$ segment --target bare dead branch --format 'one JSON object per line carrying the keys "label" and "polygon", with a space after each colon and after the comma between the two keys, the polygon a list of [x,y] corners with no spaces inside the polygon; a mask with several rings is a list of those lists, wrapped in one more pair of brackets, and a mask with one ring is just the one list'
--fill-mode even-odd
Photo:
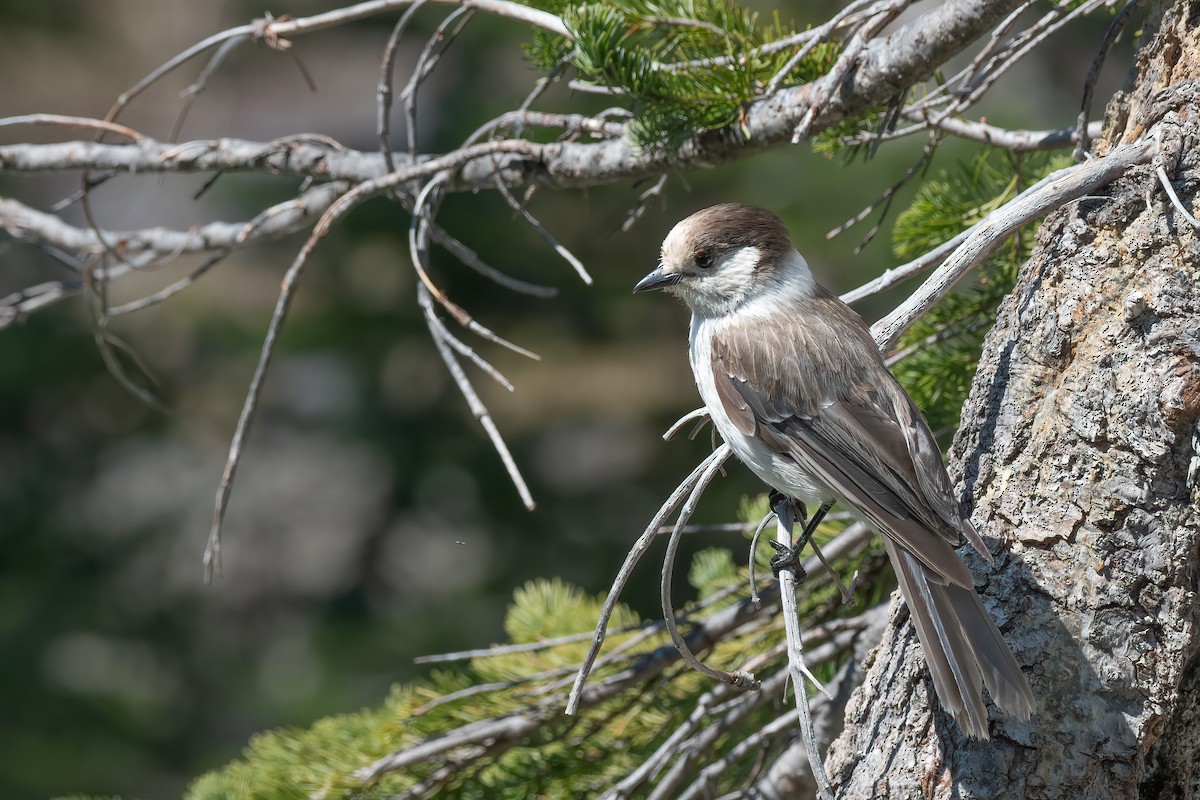
{"label": "bare dead branch", "polygon": [[[190,231],[179,231],[163,228],[147,228],[134,231],[101,231],[71,226],[55,215],[35,210],[14,199],[0,197],[0,226],[18,240],[47,242],[71,252],[98,255],[103,251],[102,237],[116,246],[123,256],[122,263],[100,269],[99,275],[109,283],[133,271],[158,266],[182,253],[225,253],[249,243],[280,238],[310,226],[347,188],[346,184],[338,182],[320,185],[294,198],[268,208],[252,219],[241,223],[213,222]],[[13,306],[7,305],[8,297],[0,301],[0,329],[31,311],[77,293],[82,286],[42,284],[40,292]]]}
{"label": "bare dead branch", "polygon": [[[337,198],[321,217],[284,276],[280,292],[231,442],[229,455],[217,490],[212,524],[204,558],[206,581],[211,581],[214,568],[220,565],[220,537],[229,495],[240,459],[245,436],[252,421],[277,340],[291,303],[297,283],[302,274],[310,253],[335,223],[368,198],[424,175],[454,168],[470,158],[522,147],[520,142],[494,142],[463,149],[457,158],[431,160],[417,167],[393,173],[378,179],[364,182]],[[435,336],[434,340],[439,352],[475,415],[491,439],[526,506],[532,508],[534,504],[528,489],[490,416],[463,373],[446,342]],[[478,333],[482,325],[470,328]],[[420,216],[415,209],[414,222]],[[432,180],[426,188],[435,186]]]}
{"label": "bare dead branch", "polygon": [[766,527],[775,516],[775,511],[769,511],[757,525],[752,536],[749,549],[748,564],[748,573],[751,592],[751,601],[757,609],[761,607],[761,600],[757,591],[756,570],[756,554],[760,538]]}
{"label": "bare dead branch", "polygon": [[623,589],[632,573],[633,569],[640,560],[657,534],[658,529],[691,491],[711,460],[715,460],[715,452],[697,466],[688,477],[681,482],[662,505],[628,554],[608,593],[593,635],[592,643],[580,667],[569,697],[566,712],[569,716],[576,714],[582,697],[583,688],[607,634],[607,627]]}
{"label": "bare dead branch", "polygon": [[[809,764],[817,784],[819,794],[825,800],[832,800],[832,792],[828,776],[825,771],[813,727],[805,681],[806,677],[828,697],[828,692],[809,670],[804,659],[802,630],[796,601],[797,575],[792,569],[783,569],[778,572],[781,603],[781,611],[784,621],[787,643],[789,674],[792,683],[801,732],[810,755]],[[793,546],[791,529],[793,522],[789,514],[781,512],[777,520],[777,541],[784,547],[790,550]]]}
{"label": "bare dead branch", "polygon": [[1198,219],[1184,206],[1174,188],[1164,168],[1161,164],[1156,164],[1155,171],[1160,183],[1171,202],[1173,206],[1193,227],[1200,228],[1200,219]]}
{"label": "bare dead branch", "polygon": [[197,97],[207,89],[209,81],[230,54],[242,44],[251,40],[249,35],[229,38],[223,41],[217,48],[194,82],[180,93],[183,103],[177,116],[168,140],[177,141],[188,114]]}
{"label": "bare dead branch", "polygon": [[528,210],[523,204],[516,199],[502,182],[498,180],[496,187],[501,195],[512,209],[519,213],[541,238],[548,244],[565,260],[571,265],[583,282],[589,286],[593,284],[593,280],[586,268],[580,260],[557,240]]}
{"label": "bare dead branch", "polygon": [[[811,84],[782,90],[749,106],[745,119],[748,141],[740,135],[696,137],[673,149],[643,150],[621,139],[593,142],[524,143],[498,165],[509,185],[528,181],[553,188],[567,188],[649,177],[702,165],[715,166],[790,142],[792,133],[810,107]],[[277,144],[224,140],[189,143],[167,158],[165,145],[103,145],[91,143],[0,146],[0,170],[40,171],[87,168],[126,171],[273,171],[285,174],[370,181],[387,174],[383,157],[377,153],[330,153],[326,148],[305,148],[293,142],[284,150]],[[824,103],[810,123],[810,134],[867,110],[921,81],[1017,5],[1017,0],[951,0],[890,35],[885,42],[874,38],[865,44],[841,91]],[[439,158],[451,158],[460,166],[445,187],[449,191],[474,190],[495,179],[498,166],[489,160],[461,159],[462,150]],[[400,172],[411,167],[409,158],[395,157]],[[385,3],[363,3],[375,9]]]}
{"label": "bare dead branch", "polygon": [[76,127],[103,132],[116,133],[137,142],[150,141],[149,138],[129,127],[106,121],[77,116],[38,113],[4,118],[0,118],[0,128],[24,125]]}
{"label": "bare dead branch", "polygon": [[834,238],[865,219],[881,207],[879,219],[863,237],[853,250],[857,254],[870,242],[879,231],[897,193],[925,168],[936,150],[940,138],[934,133],[926,144],[916,162],[908,168],[902,177],[884,190],[880,198],[846,221],[826,233],[827,240]]}
{"label": "bare dead branch", "polygon": [[[1066,148],[1076,141],[1079,133],[1074,127],[1040,131],[1003,129],[983,122],[963,120],[954,118],[944,118],[932,123],[938,129],[948,134],[1000,148],[1013,153],[1023,153]],[[1085,129],[1088,138],[1099,136],[1103,122],[1095,121],[1088,124]]]}
{"label": "bare dead branch", "polygon": [[396,168],[390,144],[390,115],[393,97],[392,87],[395,57],[398,51],[399,41],[414,16],[429,0],[415,0],[408,7],[394,26],[387,42],[381,62],[380,80],[377,89],[377,133],[380,143],[380,151],[388,172],[393,172]]}
{"label": "bare dead branch", "polygon": [[[414,267],[424,278],[418,289],[418,303],[422,308],[436,348],[474,416],[484,429],[501,460],[513,484],[527,509],[532,510],[536,505],[524,479],[489,412],[455,358],[449,340],[439,333],[445,329],[437,318],[433,302],[433,286],[424,267],[428,255],[429,229],[439,181],[435,178],[428,183],[417,197],[409,230],[410,253]],[[497,341],[536,358],[534,354],[522,350],[496,336]],[[473,332],[486,331],[482,326],[469,327]]]}
{"label": "bare dead branch", "polygon": [[444,247],[462,263],[501,286],[520,293],[541,298],[552,298],[558,295],[558,290],[553,287],[544,286],[520,280],[504,273],[484,262],[477,253],[436,225],[431,225],[430,234],[433,240]]}
{"label": "bare dead branch", "polygon": [[[273,20],[265,27],[270,34],[281,39],[291,36],[342,25],[349,22],[389,12],[410,5],[414,0],[370,0],[308,17]],[[512,19],[550,32],[568,39],[574,38],[558,17],[547,12],[506,0],[429,0],[435,3],[456,6]]]}
{"label": "bare dead branch", "polygon": [[457,8],[439,24],[421,52],[401,96],[404,101],[408,150],[411,156],[415,158],[418,151],[417,142],[417,122],[416,103],[417,93],[422,82],[430,75],[446,49],[455,39],[472,16],[472,10],[465,8]]}
{"label": "bare dead branch", "polygon": [[[814,83],[815,89],[809,100],[809,106],[792,133],[791,142],[795,144],[811,135],[813,124],[821,107],[829,102],[833,95],[841,91],[842,85],[870,41],[908,5],[912,0],[892,0],[873,16],[867,19],[847,44],[834,65],[827,74]],[[773,79],[772,84],[776,85],[781,78],[782,73]]]}
{"label": "bare dead branch", "polygon": [[[764,93],[771,96],[778,90],[782,82],[817,45],[830,40],[834,33],[844,27],[855,24],[860,20],[872,18],[882,13],[892,5],[892,0],[881,0],[865,8],[869,0],[860,0],[851,3],[821,25],[806,32],[802,41],[799,36],[791,38],[804,43],[770,81]],[[758,49],[760,53],[766,54],[775,50],[767,50],[768,46]]]}
{"label": "bare dead branch", "polygon": [[1089,148],[1090,134],[1086,120],[1090,117],[1095,85],[1109,52],[1134,12],[1144,4],[1144,0],[1129,0],[1110,22],[1086,77],[1080,111],[1075,128],[1076,147],[1073,155],[1078,160],[1082,159]]}
{"label": "bare dead branch", "polygon": [[693,512],[706,486],[732,451],[727,444],[723,444],[704,461],[704,466],[680,512],[675,528],[669,540],[664,558],[660,583],[662,607],[667,630],[676,648],[685,661],[695,669],[716,680],[741,688],[758,688],[758,681],[750,674],[742,670],[731,672],[713,669],[699,661],[688,646],[676,623],[671,594],[675,555],[682,535],[681,530]]}

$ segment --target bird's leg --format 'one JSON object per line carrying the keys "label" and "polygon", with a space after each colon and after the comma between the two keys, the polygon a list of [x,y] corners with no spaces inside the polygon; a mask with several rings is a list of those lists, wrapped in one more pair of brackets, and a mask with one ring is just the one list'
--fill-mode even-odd
{"label": "bird's leg", "polygon": [[826,501],[820,505],[815,513],[806,521],[803,533],[801,537],[801,541],[806,543],[811,539],[819,525],[832,507],[834,501]]}
{"label": "bird's leg", "polygon": [[796,576],[798,583],[804,581],[807,577],[801,566],[799,555],[810,542],[817,528],[832,506],[832,501],[823,502],[811,517],[807,515],[805,506],[798,501],[787,497],[773,490],[769,496],[773,511],[790,530],[793,519],[798,518],[803,526],[800,538],[790,548],[774,540],[770,542],[777,552],[770,562],[773,572],[777,576],[782,569],[791,569]]}
{"label": "bird's leg", "polygon": [[838,588],[843,604],[847,605],[853,603],[853,592],[855,591],[859,578],[859,574],[856,569],[848,588],[843,582],[840,577],[834,570],[827,560],[815,541],[811,541],[810,543],[816,555],[823,565]]}
{"label": "bird's leg", "polygon": [[[807,540],[806,536],[802,534],[799,546],[788,546],[776,540],[770,540],[770,544],[777,551],[769,563],[773,573],[777,578],[782,570],[789,570],[795,575],[797,584],[803,583],[807,576],[800,563],[799,554]],[[788,497],[773,489],[769,495],[769,503],[781,525],[790,533],[797,518],[807,531],[807,511],[803,503]]]}

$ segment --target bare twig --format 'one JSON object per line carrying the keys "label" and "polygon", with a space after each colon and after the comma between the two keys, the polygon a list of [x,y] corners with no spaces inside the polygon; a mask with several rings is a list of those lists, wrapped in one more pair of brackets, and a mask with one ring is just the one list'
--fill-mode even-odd
{"label": "bare twig", "polygon": [[[1079,139],[1076,127],[1040,131],[1003,129],[983,122],[963,120],[947,117],[930,123],[944,133],[1006,150],[1013,153],[1023,153],[1066,148]],[[1086,125],[1085,131],[1088,138],[1099,136],[1103,122],[1094,121]]]}
{"label": "bare twig", "polygon": [[[819,88],[814,96],[810,98],[808,109],[793,131],[791,141],[795,144],[811,135],[814,123],[818,112],[840,88],[842,83],[858,60],[868,42],[903,10],[912,0],[892,0],[873,16],[866,20],[848,43],[830,71],[818,81]],[[781,76],[777,74],[776,79],[781,80]]]}
{"label": "bare twig", "polygon": [[709,413],[707,408],[698,408],[686,414],[673,423],[662,436],[664,441],[670,441],[677,434],[680,429],[688,423],[694,420],[698,420],[705,421],[709,419]]}
{"label": "bare twig", "polygon": [[197,97],[207,89],[208,82],[228,56],[239,46],[244,43],[250,41],[250,35],[233,37],[223,41],[213,54],[194,82],[180,93],[183,103],[178,113],[168,141],[176,141],[181,131],[187,116]]}
{"label": "bare twig", "polygon": [[424,266],[428,254],[429,220],[432,216],[431,201],[438,189],[437,178],[427,183],[417,198],[409,231],[410,252],[414,267],[425,282],[418,286],[418,301],[423,310],[436,348],[474,416],[485,430],[526,508],[532,510],[536,505],[524,479],[489,412],[455,358],[449,340],[441,334],[444,329],[437,318],[432,299],[434,288],[427,278]]}
{"label": "bare twig", "polygon": [[[870,0],[859,0],[848,5],[823,24],[806,32],[803,41],[803,45],[785,64],[775,75],[768,84],[764,94],[769,96],[775,93],[786,78],[816,46],[829,40],[834,33],[841,28],[857,23],[860,19],[869,19],[887,10],[893,4],[893,0],[880,0],[863,9]],[[765,48],[758,49],[760,53],[772,52]]]}
{"label": "bare twig", "polygon": [[405,109],[406,131],[409,154],[415,158],[417,153],[417,122],[416,103],[417,93],[421,84],[432,72],[445,50],[454,40],[474,13],[468,8],[458,8],[449,14],[436,28],[419,55],[408,82],[401,94]]}
{"label": "bare twig", "polygon": [[497,180],[496,187],[501,195],[512,209],[519,213],[541,238],[555,250],[576,272],[585,284],[592,285],[593,280],[583,263],[554,237],[528,210],[521,202],[516,199],[502,181]]}
{"label": "bare twig", "polygon": [[[413,0],[370,0],[308,17],[275,20],[268,25],[270,35],[282,38],[337,26],[353,21],[389,12],[410,5]],[[429,0],[435,3],[456,6],[512,19],[550,32],[568,39],[573,39],[571,33],[557,16],[541,10],[506,0]]]}
{"label": "bare twig", "polygon": [[[324,213],[284,276],[276,305],[230,446],[230,452],[217,490],[212,524],[204,558],[206,581],[211,581],[213,571],[220,561],[220,536],[229,495],[240,458],[245,435],[252,421],[278,336],[289,309],[295,288],[311,252],[336,222],[370,197],[425,174],[434,174],[461,164],[464,160],[485,155],[512,147],[513,142],[494,142],[463,149],[454,159],[433,159],[417,167],[392,173],[382,178],[362,183],[339,197]],[[436,336],[434,340],[438,350],[476,417],[484,428],[505,465],[525,505],[531,509],[534,504],[527,487],[491,418],[455,360],[448,344]],[[483,326],[468,326],[477,333]],[[432,180],[426,188],[435,186]],[[516,149],[523,149],[519,142]]]}
{"label": "bare twig", "polygon": [[940,264],[966,240],[976,226],[972,226],[934,249],[911,261],[897,267],[890,269],[863,285],[840,296],[843,301],[850,304],[885,291],[909,278],[922,273]]}
{"label": "bare twig", "polygon": [[1108,54],[1120,34],[1127,24],[1133,13],[1143,4],[1144,0],[1129,0],[1110,23],[1086,77],[1080,111],[1075,128],[1075,136],[1076,146],[1074,152],[1075,160],[1081,160],[1088,151],[1090,135],[1087,122],[1090,115],[1095,85]]}
{"label": "bare twig", "polygon": [[827,240],[833,238],[865,219],[878,208],[882,207],[878,220],[855,247],[854,252],[858,253],[872,240],[879,230],[897,193],[929,163],[941,138],[935,134],[930,137],[916,163],[910,166],[903,176],[885,190],[879,198],[850,219],[826,233]]}
{"label": "bare twig", "polygon": [[[825,800],[832,800],[831,784],[824,768],[813,727],[805,681],[806,677],[824,691],[824,687],[812,676],[804,660],[802,633],[795,596],[796,588],[796,573],[789,569],[779,570],[778,577],[780,586],[781,610],[784,620],[788,649],[788,663],[802,735],[809,753],[809,762],[821,797]],[[792,520],[789,514],[783,514],[777,521],[777,540],[790,551],[793,545],[791,532]]]}
{"label": "bare twig", "polygon": [[[56,216],[35,210],[11,198],[0,198],[0,226],[17,239],[48,242],[71,252],[97,255],[103,251],[101,236],[118,244],[124,256],[122,263],[100,269],[101,277],[109,283],[135,270],[157,266],[182,253],[226,253],[246,243],[278,238],[305,228],[347,190],[346,184],[338,182],[321,185],[297,197],[268,208],[252,219],[242,223],[213,222],[190,231],[178,231],[162,228],[150,228],[133,231],[98,231],[69,225]],[[79,292],[80,286],[43,284],[37,303],[39,307]],[[0,328],[13,320],[2,312],[7,304],[0,300]],[[28,313],[33,308],[21,306],[19,313]]]}
{"label": "bare twig", "polygon": [[[591,645],[582,663],[569,696],[566,713],[572,715],[577,712],[587,678],[606,637],[608,623],[624,588],[634,568],[649,547],[661,525],[690,492],[711,461],[716,459],[716,452],[697,466],[688,477],[681,482],[662,505],[628,554],[608,593],[594,632]],[[728,453],[727,446],[723,446],[726,457]]]}
{"label": "bare twig", "polygon": [[148,137],[127,126],[117,124],[112,122],[85,117],[42,113],[0,118],[0,127],[7,127],[24,125],[76,127],[94,130],[100,132],[116,133],[138,143],[150,141]]}
{"label": "bare twig", "polygon": [[398,52],[400,39],[415,15],[429,0],[414,0],[397,21],[386,44],[381,62],[380,80],[377,89],[377,133],[380,143],[380,152],[384,159],[387,172],[392,172],[396,169],[390,142],[390,119],[393,96],[394,61]]}
{"label": "bare twig", "polygon": [[758,683],[752,675],[741,670],[730,672],[713,669],[699,661],[691,651],[676,624],[671,594],[675,555],[682,535],[681,530],[693,512],[706,486],[731,452],[728,444],[723,444],[703,462],[704,466],[679,514],[675,528],[668,543],[661,574],[661,602],[667,629],[676,648],[687,663],[699,671],[716,680],[743,688],[757,688]]}
{"label": "bare twig", "polygon": [[436,225],[431,225],[430,234],[433,240],[444,247],[462,263],[501,286],[520,293],[539,298],[553,298],[559,293],[556,288],[535,284],[514,278],[489,265],[480,258],[477,253]]}
{"label": "bare twig", "polygon": [[662,198],[668,179],[668,175],[664,174],[651,186],[640,194],[636,203],[630,210],[620,228],[621,232],[628,232],[644,214],[652,201]]}
{"label": "bare twig", "polygon": [[749,549],[748,564],[748,574],[751,591],[751,600],[757,609],[761,607],[761,600],[757,591],[756,570],[756,553],[760,538],[766,527],[775,516],[775,511],[769,511],[758,524],[752,537]]}
{"label": "bare twig", "polygon": [[1194,227],[1200,228],[1200,222],[1183,204],[1177,194],[1164,168],[1161,164],[1157,164],[1155,170],[1160,183],[1175,209]]}

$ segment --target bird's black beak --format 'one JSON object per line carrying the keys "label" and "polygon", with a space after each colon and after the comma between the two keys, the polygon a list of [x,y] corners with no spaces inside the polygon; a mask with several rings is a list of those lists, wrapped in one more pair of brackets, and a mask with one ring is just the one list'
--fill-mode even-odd
{"label": "bird's black beak", "polygon": [[665,272],[661,266],[640,280],[634,287],[634,293],[639,293],[660,290],[678,283],[682,277],[682,273],[676,272]]}

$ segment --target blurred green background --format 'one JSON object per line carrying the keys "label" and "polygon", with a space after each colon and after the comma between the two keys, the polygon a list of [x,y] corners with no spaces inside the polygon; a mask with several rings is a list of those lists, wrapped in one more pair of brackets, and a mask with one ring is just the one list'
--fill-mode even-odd
{"label": "blurred green background", "polygon": [[[493,192],[449,197],[439,220],[498,269],[561,289],[553,301],[512,295],[438,253],[436,281],[482,323],[544,357],[536,363],[482,342],[478,348],[514,381],[513,395],[471,371],[530,483],[539,508],[525,512],[500,464],[436,356],[418,312],[406,252],[407,218],[397,205],[376,199],[356,212],[316,249],[283,336],[228,511],[222,580],[203,585],[201,561],[216,483],[283,271],[303,239],[298,235],[232,256],[186,293],[113,324],[154,373],[167,414],[148,408],[124,391],[102,366],[82,299],[68,300],[0,333],[0,798],[21,800],[77,791],[143,797],[177,797],[188,779],[233,757],[253,732],[378,703],[392,683],[421,675],[413,656],[494,643],[510,593],[531,577],[558,575],[595,593],[606,589],[627,548],[669,490],[708,449],[708,440],[661,442],[664,427],[698,403],[685,356],[686,314],[667,297],[631,297],[630,288],[653,265],[663,233],[680,217],[712,202],[737,200],[770,206],[784,216],[823,283],[843,291],[894,264],[886,230],[859,255],[852,252],[870,221],[829,242],[824,234],[872,201],[916,160],[924,140],[886,144],[870,162],[828,161],[801,147],[779,150],[738,165],[672,179],[665,195],[627,235],[619,227],[645,184],[536,195],[529,208],[592,270],[590,289]],[[0,1],[0,116],[38,111],[102,117],[116,95],[194,41],[262,14],[262,6],[244,2]],[[304,131],[328,135],[350,147],[374,150],[378,61],[395,16],[301,37],[293,49],[319,87],[311,94],[291,57],[259,46],[237,51],[190,110],[181,140],[228,136],[262,140]],[[419,138],[429,151],[450,148],[490,117],[517,106],[537,78],[521,57],[526,31],[512,21],[477,16],[420,94]],[[113,229],[244,219],[295,191],[295,179],[229,174],[195,200],[208,175],[118,177],[93,193],[99,223]],[[1047,128],[1073,123],[1084,76],[1108,19],[1101,16],[1069,29],[1003,81],[980,110],[995,124]],[[193,63],[139,98],[121,120],[154,137],[167,138],[198,65]],[[25,245],[0,239],[0,294],[70,274],[53,258]],[[78,188],[78,175],[0,175],[0,192],[45,210]],[[696,521],[729,521],[741,496],[759,487],[737,467],[710,489]],[[398,59],[399,86],[445,9],[421,11]],[[114,299],[132,299],[185,273],[197,263],[182,259],[170,269],[116,287]],[[626,598],[648,617],[657,615],[655,569],[648,567]],[[534,106],[545,111],[599,108],[559,85]],[[801,25],[822,20],[837,3],[793,2],[778,8]],[[1123,77],[1130,48],[1125,42],[1109,61],[1096,109]],[[71,138],[61,129],[0,130],[5,142]],[[932,174],[975,151],[952,141],[937,154]],[[740,537],[703,534],[687,541],[691,550],[722,543],[741,549]],[[333,4],[295,1],[270,10],[304,16]],[[858,309],[870,321],[895,304],[895,293]],[[77,205],[63,215],[80,225]]]}

